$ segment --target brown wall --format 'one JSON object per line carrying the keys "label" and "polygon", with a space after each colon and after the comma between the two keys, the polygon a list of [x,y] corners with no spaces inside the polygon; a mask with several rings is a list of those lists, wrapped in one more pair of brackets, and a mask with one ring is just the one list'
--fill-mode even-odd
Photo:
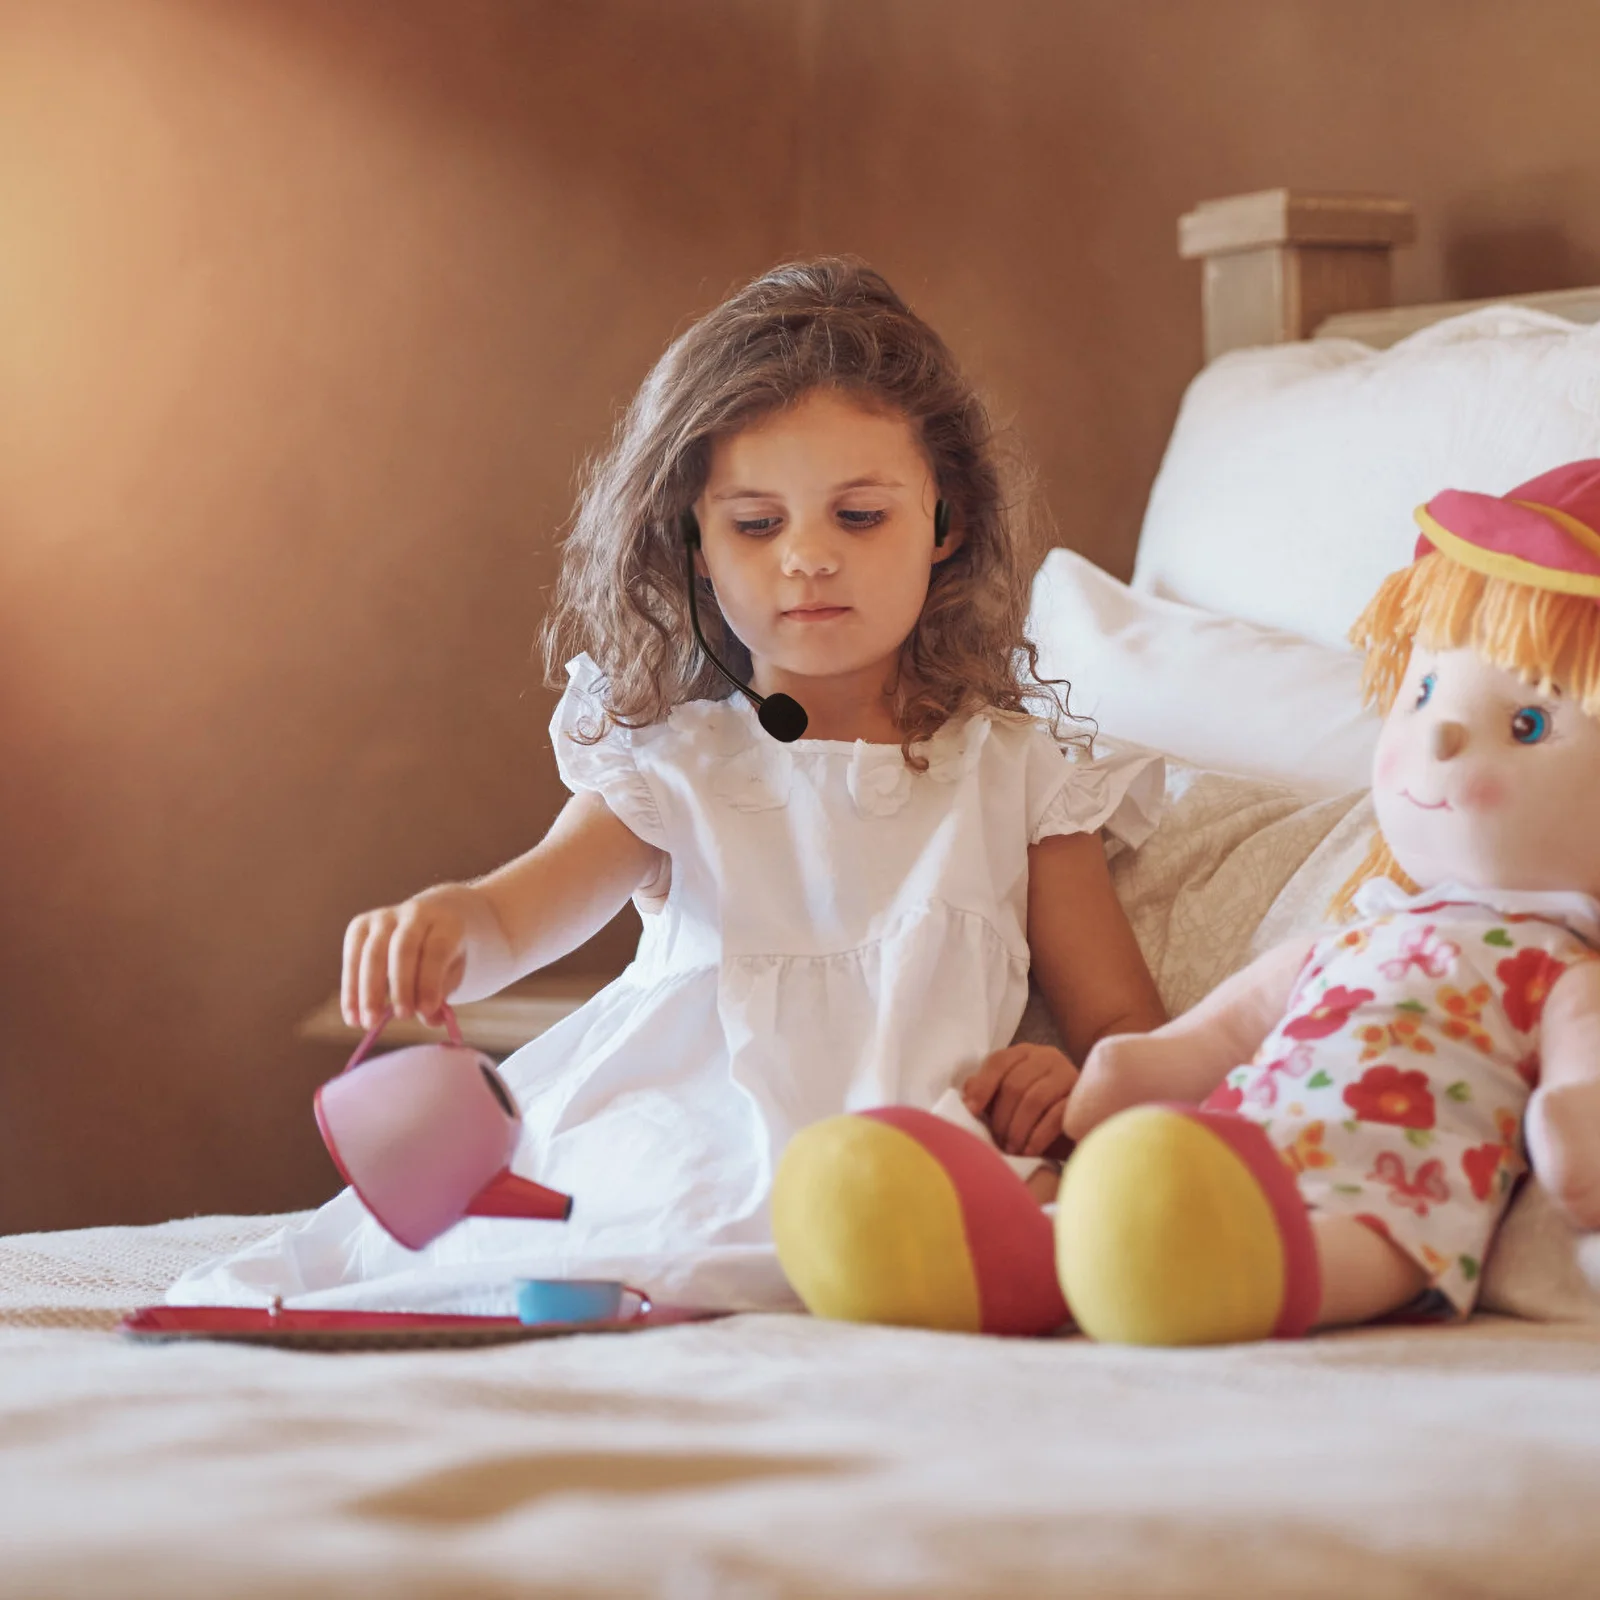
{"label": "brown wall", "polygon": [[[543,735],[550,705],[529,652],[575,470],[671,332],[731,284],[796,249],[850,249],[873,259],[953,341],[1033,448],[1063,540],[1126,573],[1145,491],[1199,344],[1195,269],[1174,257],[1174,218],[1197,199],[1276,184],[1392,191],[1418,204],[1423,237],[1399,268],[1402,299],[1452,297],[1600,281],[1600,119],[1591,107],[1600,11],[1585,0],[1206,0],[742,0],[431,0],[2,0],[0,16],[0,997],[0,1229],[308,1204],[333,1187],[307,1108],[339,1053],[293,1041],[293,1022],[332,986],[341,926],[354,910],[500,861],[533,840],[561,802]],[[615,964],[627,945],[624,924],[576,961]]]}

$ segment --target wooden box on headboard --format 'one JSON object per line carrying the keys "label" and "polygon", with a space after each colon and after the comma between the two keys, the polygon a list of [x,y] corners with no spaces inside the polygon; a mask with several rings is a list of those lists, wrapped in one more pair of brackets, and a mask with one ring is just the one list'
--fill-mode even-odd
{"label": "wooden box on headboard", "polygon": [[1278,189],[1204,202],[1179,221],[1179,254],[1202,261],[1206,360],[1238,347],[1305,340],[1331,313],[1389,306],[1392,302],[1392,253],[1415,238],[1415,220],[1409,203],[1390,197],[1355,194],[1316,195]]}
{"label": "wooden box on headboard", "polygon": [[1207,361],[1235,349],[1322,337],[1347,337],[1380,348],[1445,317],[1488,304],[1508,302],[1544,310],[1573,322],[1600,323],[1600,286],[1401,307],[1393,307],[1392,252],[1416,237],[1412,206],[1394,197],[1366,194],[1322,194],[1276,189],[1202,202],[1179,220],[1179,253],[1201,261],[1205,357]]}

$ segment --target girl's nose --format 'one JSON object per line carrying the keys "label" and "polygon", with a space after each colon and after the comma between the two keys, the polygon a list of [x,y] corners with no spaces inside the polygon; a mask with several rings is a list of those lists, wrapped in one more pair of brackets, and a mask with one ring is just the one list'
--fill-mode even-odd
{"label": "girl's nose", "polygon": [[818,576],[831,574],[837,570],[838,562],[834,544],[828,532],[797,521],[791,527],[784,541],[782,556],[782,570],[786,576]]}
{"label": "girl's nose", "polygon": [[1441,721],[1433,727],[1431,741],[1431,750],[1434,758],[1441,761],[1447,761],[1459,753],[1466,743],[1467,733],[1464,725],[1454,721]]}

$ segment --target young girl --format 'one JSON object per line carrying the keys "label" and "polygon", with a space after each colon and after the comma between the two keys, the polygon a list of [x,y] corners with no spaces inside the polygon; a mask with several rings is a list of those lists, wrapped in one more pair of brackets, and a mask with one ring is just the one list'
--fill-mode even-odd
{"label": "young girl", "polygon": [[[790,263],[752,282],[675,341],[646,380],[582,493],[545,642],[551,670],[566,661],[566,689],[551,725],[556,761],[572,797],[540,845],[477,882],[439,886],[353,920],[345,938],[342,1002],[347,1021],[370,1025],[388,1008],[437,1022],[447,1001],[482,998],[577,947],[633,897],[645,919],[637,958],[612,985],[502,1066],[525,1119],[515,1170],[576,1197],[570,1223],[469,1220],[417,1255],[388,1240],[350,1191],[257,1249],[182,1281],[173,1297],[196,1302],[285,1296],[309,1306],[481,1304],[464,1287],[526,1276],[623,1277],[662,1298],[734,1306],[792,1304],[772,1256],[767,1198],[776,1159],[797,1128],[838,1111],[895,1103],[930,1107],[1012,1038],[1032,971],[1076,1059],[1104,1034],[1145,1029],[1163,1020],[1154,987],[1111,889],[1099,829],[1137,845],[1159,805],[1159,762],[1069,760],[1027,705],[1042,693],[1023,631],[1030,566],[1022,512],[1006,500],[984,410],[944,345],[875,272],[845,260]],[[1029,1131],[1061,1105],[1045,1085],[1027,1111]]]}

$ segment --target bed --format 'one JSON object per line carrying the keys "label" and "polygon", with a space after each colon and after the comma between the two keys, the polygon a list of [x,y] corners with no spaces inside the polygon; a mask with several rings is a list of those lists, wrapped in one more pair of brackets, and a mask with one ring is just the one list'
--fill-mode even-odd
{"label": "bed", "polygon": [[[1487,1270],[1483,1313],[1457,1328],[1375,1327],[1298,1343],[1177,1352],[1100,1348],[1081,1340],[1001,1341],[755,1315],[636,1334],[449,1350],[328,1355],[221,1344],[133,1345],[111,1332],[123,1310],[155,1300],[184,1268],[262,1236],[283,1219],[218,1217],[0,1239],[0,1592],[22,1595],[729,1595],[1547,1595],[1588,1591],[1600,1552],[1591,1513],[1600,1482],[1600,1260],[1527,1189]],[[1106,736],[1169,751],[1168,812],[1148,845],[1112,861],[1118,887],[1169,1006],[1186,1006],[1263,944],[1313,923],[1363,847],[1371,816],[1361,787],[1373,726],[1357,712],[1341,628],[1381,571],[1405,557],[1409,507],[1444,482],[1494,489],[1600,445],[1600,292],[1553,306],[1406,309],[1402,342],[1383,312],[1387,254],[1408,235],[1407,212],[1392,202],[1319,200],[1251,196],[1185,222],[1184,250],[1206,259],[1209,364],[1189,392],[1153,494],[1131,586],[1057,551],[1040,574],[1034,616],[1047,667],[1061,668]]]}

